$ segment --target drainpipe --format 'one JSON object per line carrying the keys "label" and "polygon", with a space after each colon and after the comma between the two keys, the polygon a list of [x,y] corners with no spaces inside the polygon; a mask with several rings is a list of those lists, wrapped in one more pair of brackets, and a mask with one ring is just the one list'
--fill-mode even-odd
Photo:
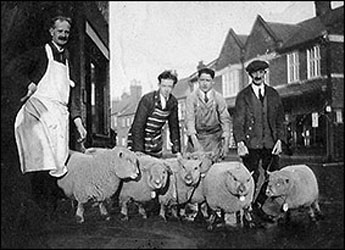
{"label": "drainpipe", "polygon": [[326,60],[327,86],[326,97],[327,101],[326,112],[327,120],[326,124],[327,142],[327,158],[328,162],[332,161],[334,157],[334,137],[333,118],[334,120],[333,113],[332,105],[333,97],[333,86],[332,82],[331,73],[332,62],[331,57],[330,44],[328,36],[328,33],[326,32],[323,37],[324,43],[326,47]]}

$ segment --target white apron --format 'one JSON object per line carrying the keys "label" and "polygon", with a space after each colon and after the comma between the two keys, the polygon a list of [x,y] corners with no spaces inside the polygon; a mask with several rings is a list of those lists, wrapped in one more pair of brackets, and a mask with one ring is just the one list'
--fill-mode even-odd
{"label": "white apron", "polygon": [[69,75],[68,61],[64,64],[54,61],[52,50],[47,43],[45,47],[48,59],[48,64],[46,72],[37,86],[37,90],[24,104],[19,111],[16,117],[15,124],[15,134],[22,173],[37,171],[48,170],[51,176],[58,177],[64,175],[67,171],[65,164],[68,156],[69,144],[69,114],[67,106],[70,92],[70,86],[74,88],[74,82],[70,80]]}

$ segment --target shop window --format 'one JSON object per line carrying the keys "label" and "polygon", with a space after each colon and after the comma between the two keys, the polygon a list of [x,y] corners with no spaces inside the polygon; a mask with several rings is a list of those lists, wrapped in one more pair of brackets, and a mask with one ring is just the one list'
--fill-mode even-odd
{"label": "shop window", "polygon": [[310,148],[324,148],[326,145],[326,118],[323,114],[317,113],[318,119],[317,127],[313,126],[313,119],[312,114],[300,115],[296,117],[295,125],[295,129],[293,132],[293,139],[295,146],[299,147]]}

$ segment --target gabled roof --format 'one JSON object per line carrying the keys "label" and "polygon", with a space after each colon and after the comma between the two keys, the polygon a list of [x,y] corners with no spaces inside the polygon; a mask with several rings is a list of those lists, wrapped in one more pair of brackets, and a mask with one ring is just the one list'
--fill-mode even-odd
{"label": "gabled roof", "polygon": [[271,30],[277,39],[279,41],[283,43],[287,41],[299,28],[299,26],[295,24],[289,24],[270,22],[266,22],[267,25]]}
{"label": "gabled roof", "polygon": [[315,39],[328,33],[337,34],[344,34],[344,6],[337,8],[328,12],[324,15],[312,18],[302,22],[298,24],[299,29],[291,36],[289,40],[284,43],[282,49],[286,49]]}
{"label": "gabled roof", "polygon": [[237,35],[233,29],[231,28],[229,31],[224,43],[217,61],[216,64],[215,68],[217,71],[222,69],[227,66],[227,65],[232,64],[240,63],[242,50],[244,49],[244,44],[248,36],[244,35]]}
{"label": "gabled roof", "polygon": [[122,111],[118,116],[119,117],[127,116],[135,114],[137,107],[139,103],[139,100],[134,100],[132,99],[129,103]]}
{"label": "gabled roof", "polygon": [[185,97],[187,95],[189,87],[189,82],[190,78],[188,77],[186,78],[180,79],[176,84],[172,92],[173,95],[178,99]]}

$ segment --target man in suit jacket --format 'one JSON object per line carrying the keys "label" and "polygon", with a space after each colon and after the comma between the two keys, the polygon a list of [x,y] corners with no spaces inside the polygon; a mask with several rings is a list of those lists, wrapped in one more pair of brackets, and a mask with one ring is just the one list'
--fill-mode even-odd
{"label": "man in suit jacket", "polygon": [[257,187],[256,192],[254,196],[258,205],[262,202],[258,196],[261,187],[258,181],[260,173],[259,168],[259,164],[261,159],[261,167],[266,171],[268,167],[270,171],[278,169],[278,165],[279,155],[282,151],[282,144],[284,132],[283,128],[284,116],[284,112],[281,99],[278,93],[274,88],[267,85],[264,81],[266,70],[269,66],[267,62],[260,60],[254,60],[245,68],[252,80],[251,84],[239,92],[236,98],[233,127],[234,137],[237,144],[239,157],[241,156],[245,165],[250,171],[254,171],[253,177]]}

